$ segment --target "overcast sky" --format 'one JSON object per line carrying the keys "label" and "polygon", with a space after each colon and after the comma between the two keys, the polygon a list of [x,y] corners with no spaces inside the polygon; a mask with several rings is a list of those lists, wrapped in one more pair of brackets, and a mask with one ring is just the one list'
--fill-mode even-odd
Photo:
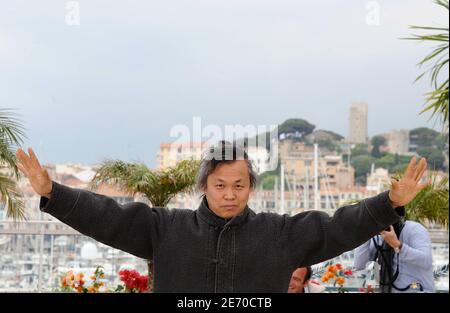
{"label": "overcast sky", "polygon": [[106,158],[116,158],[128,161],[142,161],[153,167],[160,142],[170,140],[170,129],[178,123],[192,127],[193,116],[200,116],[204,125],[269,125],[281,123],[288,118],[303,118],[320,128],[347,135],[349,108],[352,101],[366,101],[369,105],[369,136],[400,128],[433,127],[427,115],[419,116],[423,101],[423,95],[429,88],[428,80],[412,83],[420,71],[416,64],[429,52],[430,46],[399,39],[411,35],[408,25],[447,25],[448,14],[429,0],[393,0],[373,1],[351,0],[291,0],[219,0],[145,1],[79,0],[79,25],[76,25],[76,6],[66,7],[66,1],[15,1],[0,1],[0,107],[17,109],[27,130],[26,146],[33,146],[44,163],[78,162],[92,165]]}

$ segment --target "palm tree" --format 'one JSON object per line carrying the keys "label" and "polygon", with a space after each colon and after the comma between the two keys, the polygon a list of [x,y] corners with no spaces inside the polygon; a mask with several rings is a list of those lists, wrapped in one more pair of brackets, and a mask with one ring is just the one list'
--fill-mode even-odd
{"label": "palm tree", "polygon": [[[449,52],[449,28],[441,27],[411,26],[410,29],[414,29],[437,32],[433,34],[421,35],[415,35],[411,38],[405,38],[411,40],[418,40],[424,42],[430,42],[436,45],[431,53],[428,54],[418,65],[421,67],[431,63],[432,65],[427,70],[417,77],[416,81],[422,78],[428,71],[431,75],[431,82],[434,90],[427,93],[425,107],[421,112],[432,111],[432,116],[441,117],[443,126],[447,127],[449,119],[449,78],[448,74]],[[449,11],[449,0],[435,0],[435,3]],[[443,82],[438,82],[440,73],[443,68],[445,69],[446,75]]]}
{"label": "palm tree", "polygon": [[18,189],[16,181],[19,177],[19,173],[16,164],[15,151],[17,147],[21,145],[25,136],[23,128],[20,122],[10,109],[0,109],[0,204],[6,204],[7,210],[7,216],[11,217],[15,220],[20,219],[25,219],[24,208],[24,203],[21,194]]}
{"label": "palm tree", "polygon": [[[449,78],[448,74],[449,54],[449,27],[444,27],[412,26],[409,28],[426,31],[432,31],[433,33],[425,35],[415,35],[411,38],[406,39],[432,43],[436,45],[430,53],[417,65],[421,66],[432,65],[418,76],[416,80],[420,80],[426,73],[431,73],[431,83],[434,89],[426,94],[426,103],[424,108],[421,113],[431,111],[431,117],[441,118],[444,129],[448,130],[449,114]],[[407,204],[407,219],[414,220],[420,222],[436,222],[448,228],[449,209],[448,196],[448,176],[439,178],[436,174],[431,177],[431,184],[420,192],[411,203]],[[449,0],[434,0],[436,4],[447,10],[448,16],[449,4]],[[444,76],[440,75],[443,68],[445,72]],[[440,82],[441,76],[444,81]]]}
{"label": "palm tree", "polygon": [[[173,167],[157,171],[150,170],[145,164],[129,163],[117,160],[110,160],[102,163],[99,169],[92,180],[90,187],[95,190],[103,183],[117,186],[122,190],[131,196],[135,196],[139,194],[145,196],[153,207],[166,207],[170,201],[174,197],[178,194],[193,191],[196,181],[197,174],[200,162],[193,160],[186,160],[182,161]],[[147,259],[149,279],[149,290],[153,290],[153,261]]]}
{"label": "palm tree", "polygon": [[409,220],[413,220],[422,223],[433,222],[444,226],[448,229],[449,209],[449,180],[448,176],[440,177],[437,175],[432,175],[430,185],[417,194],[417,195],[406,207],[406,218]]}

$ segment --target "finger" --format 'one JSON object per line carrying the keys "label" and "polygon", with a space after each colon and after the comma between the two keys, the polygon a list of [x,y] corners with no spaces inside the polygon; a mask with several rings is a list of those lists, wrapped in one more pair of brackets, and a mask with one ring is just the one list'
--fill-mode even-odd
{"label": "finger", "polygon": [[394,231],[393,225],[390,225],[390,232]]}
{"label": "finger", "polygon": [[25,152],[21,149],[18,149],[16,153],[16,155],[17,159],[21,162],[24,168],[28,170],[30,167],[30,162],[29,158]]}
{"label": "finger", "polygon": [[32,148],[29,148],[28,150],[32,164],[36,167],[40,169],[41,167],[41,166],[37,157],[34,152]]}
{"label": "finger", "polygon": [[27,178],[28,176],[28,174],[26,170],[23,166],[22,164],[18,163],[17,162],[17,167]]}
{"label": "finger", "polygon": [[427,163],[425,158],[422,158],[420,161],[418,166],[417,167],[414,179],[417,182],[419,182],[423,175],[426,170],[427,166]]}
{"label": "finger", "polygon": [[417,189],[416,192],[419,192],[430,185],[431,185],[431,181],[432,182],[430,178],[427,182],[423,183],[417,185]]}
{"label": "finger", "polygon": [[409,178],[413,178],[413,176],[416,166],[416,157],[414,156],[410,161],[408,165],[405,173],[405,177]]}

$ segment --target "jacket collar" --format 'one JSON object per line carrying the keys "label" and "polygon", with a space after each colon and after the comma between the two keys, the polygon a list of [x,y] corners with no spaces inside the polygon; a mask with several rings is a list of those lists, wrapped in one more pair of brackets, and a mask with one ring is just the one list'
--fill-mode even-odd
{"label": "jacket collar", "polygon": [[243,211],[239,214],[228,220],[220,217],[213,212],[209,207],[206,197],[204,195],[202,201],[197,211],[200,217],[206,222],[211,225],[218,227],[223,227],[226,225],[237,225],[242,223],[247,217],[249,213],[249,209],[247,205]]}

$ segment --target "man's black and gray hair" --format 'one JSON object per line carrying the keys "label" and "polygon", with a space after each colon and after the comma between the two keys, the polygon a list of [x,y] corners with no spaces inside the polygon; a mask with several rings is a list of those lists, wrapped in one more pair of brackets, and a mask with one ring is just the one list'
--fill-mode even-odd
{"label": "man's black and gray hair", "polygon": [[248,155],[245,149],[241,148],[235,143],[225,141],[221,141],[216,145],[212,146],[206,150],[202,158],[198,174],[197,183],[197,189],[201,191],[206,190],[207,184],[207,179],[210,174],[214,172],[217,167],[221,164],[234,162],[240,160],[245,160],[247,163],[250,180],[250,186],[253,190],[256,186],[257,180],[256,172],[254,171],[253,164]]}
{"label": "man's black and gray hair", "polygon": [[311,266],[307,266],[306,269],[306,271],[303,282],[304,283],[310,280],[312,276],[312,270]]}

